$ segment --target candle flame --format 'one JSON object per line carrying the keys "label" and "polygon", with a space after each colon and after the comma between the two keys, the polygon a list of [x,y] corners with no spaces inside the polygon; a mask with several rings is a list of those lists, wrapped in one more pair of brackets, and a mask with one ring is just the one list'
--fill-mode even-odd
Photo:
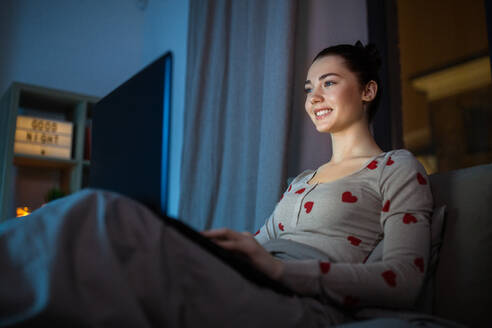
{"label": "candle flame", "polygon": [[16,210],[17,218],[29,215],[31,212],[28,207],[18,207]]}

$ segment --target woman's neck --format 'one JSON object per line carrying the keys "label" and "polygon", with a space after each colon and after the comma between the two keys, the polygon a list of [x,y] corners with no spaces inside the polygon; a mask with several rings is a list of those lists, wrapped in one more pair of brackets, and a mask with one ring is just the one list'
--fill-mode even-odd
{"label": "woman's neck", "polygon": [[336,164],[352,158],[363,157],[371,157],[383,152],[375,141],[371,133],[367,124],[356,124],[342,131],[331,134],[332,146],[332,156],[330,160],[330,163]]}

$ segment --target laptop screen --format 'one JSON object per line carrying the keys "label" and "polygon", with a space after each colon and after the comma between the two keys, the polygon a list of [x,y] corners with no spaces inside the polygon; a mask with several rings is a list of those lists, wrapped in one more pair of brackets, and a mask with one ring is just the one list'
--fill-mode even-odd
{"label": "laptop screen", "polygon": [[108,190],[120,193],[140,201],[160,211],[164,215],[167,209],[168,169],[168,158],[171,100],[172,54],[168,52],[150,64],[114,90],[98,102],[94,108],[92,118],[92,137],[89,187]]}

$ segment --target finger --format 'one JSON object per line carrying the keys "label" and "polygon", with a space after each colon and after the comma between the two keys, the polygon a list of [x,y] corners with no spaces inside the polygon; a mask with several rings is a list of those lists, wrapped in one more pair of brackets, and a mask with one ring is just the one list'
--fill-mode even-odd
{"label": "finger", "polygon": [[218,228],[220,229],[216,229],[206,230],[201,232],[202,234],[203,235],[210,238],[214,238],[219,236],[223,236],[227,235],[227,228]]}
{"label": "finger", "polygon": [[247,231],[243,231],[242,233],[241,231],[241,234],[246,236],[250,237],[254,236],[249,232]]}
{"label": "finger", "polygon": [[219,245],[225,248],[231,248],[235,247],[236,243],[236,242],[232,240],[214,239],[213,238],[213,242],[214,242]]}
{"label": "finger", "polygon": [[218,229],[215,229],[207,231],[202,232],[202,234],[206,237],[213,239],[234,240],[240,239],[241,235],[241,234],[235,231],[231,230],[227,228],[222,228]]}
{"label": "finger", "polygon": [[212,241],[221,247],[222,247],[229,250],[236,251],[242,251],[241,247],[240,247],[236,241],[232,240],[214,240]]}

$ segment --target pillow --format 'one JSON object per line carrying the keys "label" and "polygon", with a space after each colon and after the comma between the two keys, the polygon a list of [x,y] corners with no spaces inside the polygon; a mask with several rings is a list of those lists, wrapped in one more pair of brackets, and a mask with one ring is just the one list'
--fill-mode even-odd
{"label": "pillow", "polygon": [[429,259],[428,271],[427,272],[417,300],[415,304],[415,309],[420,312],[424,312],[429,314],[433,314],[433,302],[435,290],[435,273],[437,269],[439,258],[439,254],[443,239],[444,222],[446,209],[446,205],[443,205],[435,209],[431,218],[431,251]]}
{"label": "pillow", "polygon": [[[431,219],[431,249],[429,261],[429,269],[427,275],[431,274],[435,271],[438,259],[439,254],[439,250],[441,246],[442,242],[442,233],[444,224],[444,220],[446,208],[446,204],[434,209]],[[364,263],[370,263],[380,261],[382,261],[383,255],[384,237],[376,246],[370,254]]]}
{"label": "pillow", "polygon": [[443,238],[443,232],[444,222],[446,210],[446,204],[434,209],[431,219],[431,250],[428,275],[434,273],[436,269],[439,256],[439,252],[442,244]]}

